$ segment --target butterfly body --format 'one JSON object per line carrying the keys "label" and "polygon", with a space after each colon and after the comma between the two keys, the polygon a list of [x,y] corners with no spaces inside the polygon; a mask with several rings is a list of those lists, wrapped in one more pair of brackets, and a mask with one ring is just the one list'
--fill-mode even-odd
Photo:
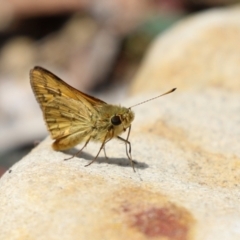
{"label": "butterfly body", "polygon": [[[126,108],[120,106],[110,105],[106,105],[101,109],[102,115],[97,112],[93,112],[89,113],[88,109],[85,109],[82,105],[80,108],[82,109],[73,109],[74,112],[70,112],[60,108],[58,112],[55,109],[53,113],[51,108],[47,107],[45,113],[44,113],[48,128],[53,138],[57,140],[53,143],[53,148],[56,150],[63,150],[71,148],[80,143],[85,142],[90,138],[91,141],[100,142],[106,141],[110,139],[115,138],[123,133],[130,125],[134,118],[134,113]],[[117,125],[112,123],[111,119],[116,116],[120,118],[121,123]],[[75,101],[70,100],[71,108],[73,108]],[[59,114],[58,119],[53,117]],[[88,117],[84,118],[82,117],[83,115]],[[51,105],[51,102],[48,104]]]}

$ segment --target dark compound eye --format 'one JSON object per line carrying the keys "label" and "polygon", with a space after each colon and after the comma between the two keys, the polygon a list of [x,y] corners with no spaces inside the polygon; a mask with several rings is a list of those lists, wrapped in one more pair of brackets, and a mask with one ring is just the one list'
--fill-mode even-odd
{"label": "dark compound eye", "polygon": [[114,125],[120,125],[122,122],[119,116],[113,116],[111,119],[111,123]]}

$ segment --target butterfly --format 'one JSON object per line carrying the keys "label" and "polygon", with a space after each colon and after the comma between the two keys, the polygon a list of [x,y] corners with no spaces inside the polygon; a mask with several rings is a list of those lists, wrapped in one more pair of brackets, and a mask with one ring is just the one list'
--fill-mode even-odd
{"label": "butterfly", "polygon": [[[94,162],[98,157],[101,151],[103,149],[106,158],[105,144],[114,138],[116,138],[124,142],[126,147],[126,154],[134,171],[135,171],[134,164],[131,154],[131,144],[129,140],[131,129],[131,124],[134,119],[134,113],[131,108],[143,103],[172,92],[176,90],[175,88],[161,95],[128,108],[116,105],[109,104],[99,99],[82,92],[72,87],[51,72],[41,67],[37,66],[30,71],[30,83],[35,96],[40,106],[49,132],[54,141],[52,145],[52,148],[57,151],[69,149],[80,143],[84,143],[83,147],[74,155],[64,160],[68,160],[79,154],[87,145],[91,141],[100,142],[101,145],[95,158],[85,166],[88,166]],[[124,131],[128,131],[126,139],[125,139],[120,136]]]}

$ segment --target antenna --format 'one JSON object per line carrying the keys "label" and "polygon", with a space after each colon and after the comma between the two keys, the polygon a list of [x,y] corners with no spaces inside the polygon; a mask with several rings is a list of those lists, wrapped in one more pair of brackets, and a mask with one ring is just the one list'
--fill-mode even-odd
{"label": "antenna", "polygon": [[153,100],[160,97],[168,94],[173,92],[178,88],[174,88],[160,95],[150,99],[144,101],[134,105],[128,108],[130,109],[134,107],[142,104]]}

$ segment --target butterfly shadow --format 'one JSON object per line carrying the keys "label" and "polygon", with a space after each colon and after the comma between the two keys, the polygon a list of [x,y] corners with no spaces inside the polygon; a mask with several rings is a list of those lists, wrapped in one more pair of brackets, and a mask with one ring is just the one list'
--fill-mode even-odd
{"label": "butterfly shadow", "polygon": [[[93,164],[96,163],[105,163],[118,165],[124,167],[132,167],[130,162],[128,158],[114,158],[98,157]],[[85,152],[82,152],[77,155],[76,154],[77,154],[79,150],[75,148],[70,149],[72,150],[62,151],[66,154],[70,156],[73,156],[75,157],[68,159],[71,160],[75,158],[82,158],[86,160],[92,161],[93,160],[95,156]],[[133,160],[134,163],[134,167],[140,169],[145,169],[149,167],[149,165],[143,162],[141,162]],[[88,161],[87,164],[89,163]],[[74,156],[75,154],[76,156]]]}

